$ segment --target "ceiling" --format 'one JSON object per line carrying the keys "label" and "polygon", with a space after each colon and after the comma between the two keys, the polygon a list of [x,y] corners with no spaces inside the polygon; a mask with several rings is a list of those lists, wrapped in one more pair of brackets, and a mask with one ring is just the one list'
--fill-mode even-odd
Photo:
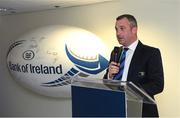
{"label": "ceiling", "polygon": [[0,15],[8,15],[22,13],[33,12],[47,10],[56,9],[60,8],[69,7],[85,5],[98,3],[102,2],[113,1],[111,0],[0,0]]}

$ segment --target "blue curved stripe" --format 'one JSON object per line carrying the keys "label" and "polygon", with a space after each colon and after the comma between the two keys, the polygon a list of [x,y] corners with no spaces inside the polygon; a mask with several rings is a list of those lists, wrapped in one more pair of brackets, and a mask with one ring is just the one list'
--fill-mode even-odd
{"label": "blue curved stripe", "polygon": [[6,56],[7,57],[12,49],[19,45],[24,44],[22,43],[26,40],[19,40],[21,41],[17,41],[12,44],[11,45],[9,48],[9,49]]}
{"label": "blue curved stripe", "polygon": [[[65,47],[66,53],[68,57],[76,66],[76,67],[85,72],[91,74],[96,74],[102,71],[107,68],[108,64],[108,60],[106,60],[103,56],[99,55],[98,56],[98,60],[93,62],[84,61],[76,58],[72,55],[70,53],[68,50],[67,45],[65,45]],[[100,67],[99,69],[99,65],[100,63]]]}
{"label": "blue curved stripe", "polygon": [[66,53],[68,57],[75,65],[79,65],[87,68],[97,68],[98,66],[98,62],[99,64],[98,60],[93,62],[84,61],[76,58],[72,55],[70,53],[67,47],[67,45],[65,45],[65,47]]}
{"label": "blue curved stripe", "polygon": [[99,55],[99,58],[100,68],[98,68],[94,70],[87,69],[76,65],[77,67],[78,68],[83,71],[90,74],[97,74],[102,71],[106,69],[108,65],[108,62],[103,56]]}

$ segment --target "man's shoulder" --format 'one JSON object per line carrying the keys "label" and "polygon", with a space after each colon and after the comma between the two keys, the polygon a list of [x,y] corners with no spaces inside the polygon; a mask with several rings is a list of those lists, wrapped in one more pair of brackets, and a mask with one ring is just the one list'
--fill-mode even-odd
{"label": "man's shoulder", "polygon": [[159,51],[159,48],[148,45],[144,44],[141,43],[140,45],[142,46],[140,46],[143,51],[149,51],[147,52],[151,51],[149,52],[154,51]]}

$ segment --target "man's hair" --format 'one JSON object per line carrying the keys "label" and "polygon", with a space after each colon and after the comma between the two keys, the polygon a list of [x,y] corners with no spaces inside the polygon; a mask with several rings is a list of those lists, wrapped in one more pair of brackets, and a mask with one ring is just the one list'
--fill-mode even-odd
{"label": "man's hair", "polygon": [[124,18],[127,18],[130,23],[131,27],[139,27],[137,26],[137,22],[135,18],[135,17],[129,14],[125,14],[118,16],[116,19],[116,21],[120,20]]}

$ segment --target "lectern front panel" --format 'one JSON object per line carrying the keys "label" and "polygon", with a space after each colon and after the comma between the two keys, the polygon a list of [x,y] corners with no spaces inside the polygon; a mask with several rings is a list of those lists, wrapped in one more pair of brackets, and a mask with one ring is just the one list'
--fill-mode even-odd
{"label": "lectern front panel", "polygon": [[72,116],[75,117],[125,117],[126,115],[125,93],[123,92],[107,90],[93,88],[89,88],[76,86],[72,86]]}

